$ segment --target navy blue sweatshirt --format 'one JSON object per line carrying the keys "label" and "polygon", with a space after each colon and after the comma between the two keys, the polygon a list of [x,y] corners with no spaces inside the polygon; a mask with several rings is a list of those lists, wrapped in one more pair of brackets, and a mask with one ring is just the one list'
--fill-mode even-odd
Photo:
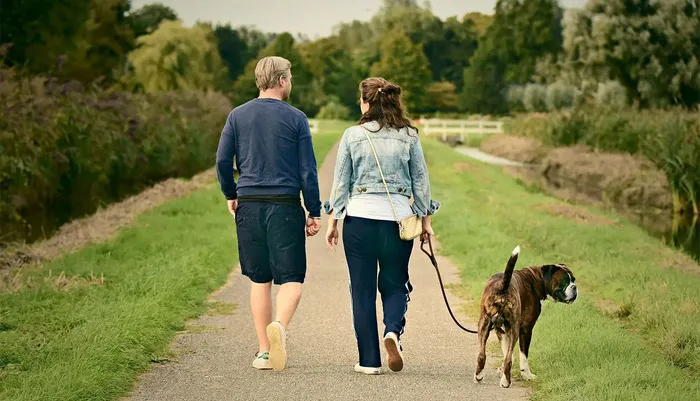
{"label": "navy blue sweatshirt", "polygon": [[[256,98],[233,109],[230,113],[221,134],[216,157],[217,174],[221,189],[227,200],[235,199],[239,196],[272,196],[285,195],[298,197],[302,191],[306,209],[312,217],[320,217],[321,206],[316,163],[308,121],[304,113],[281,100]],[[233,157],[240,175],[238,185],[234,179]]]}

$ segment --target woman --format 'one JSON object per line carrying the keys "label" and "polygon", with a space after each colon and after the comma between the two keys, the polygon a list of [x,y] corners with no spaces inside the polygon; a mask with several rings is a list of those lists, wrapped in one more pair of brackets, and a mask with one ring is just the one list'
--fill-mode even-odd
{"label": "woman", "polygon": [[[423,239],[432,236],[431,217],[441,205],[431,200],[430,186],[427,168],[417,130],[406,116],[401,100],[401,87],[382,78],[367,78],[360,84],[362,116],[358,124],[346,130],[339,145],[330,200],[324,203],[324,211],[332,216],[326,235],[327,244],[331,247],[338,244],[338,221],[343,220],[343,243],[349,271],[353,321],[359,352],[359,361],[355,367],[356,372],[368,374],[381,374],[381,365],[375,304],[377,287],[381,295],[385,326],[383,342],[388,355],[389,369],[399,372],[403,367],[401,339],[406,322],[405,315],[412,288],[409,278],[408,267],[414,240],[406,241],[399,237],[398,221],[413,214],[423,217]],[[378,159],[385,180],[385,184],[377,164]],[[379,264],[379,276],[377,281],[377,264]]]}

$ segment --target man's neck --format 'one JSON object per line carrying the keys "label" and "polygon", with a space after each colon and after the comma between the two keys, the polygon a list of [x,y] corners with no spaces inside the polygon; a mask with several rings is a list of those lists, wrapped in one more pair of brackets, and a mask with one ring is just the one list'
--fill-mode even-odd
{"label": "man's neck", "polygon": [[282,96],[277,92],[279,91],[271,90],[267,90],[265,91],[260,91],[259,94],[258,98],[263,99],[271,99],[282,100]]}

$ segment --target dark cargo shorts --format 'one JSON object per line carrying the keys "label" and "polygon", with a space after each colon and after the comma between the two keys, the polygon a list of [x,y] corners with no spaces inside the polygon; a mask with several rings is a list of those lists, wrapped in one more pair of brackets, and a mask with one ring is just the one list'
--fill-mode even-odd
{"label": "dark cargo shorts", "polygon": [[278,285],[293,282],[303,283],[306,275],[306,217],[301,204],[280,204],[248,201],[239,203],[235,216],[237,230],[238,248],[242,274],[246,276],[252,281],[258,283],[267,283],[271,281]]}

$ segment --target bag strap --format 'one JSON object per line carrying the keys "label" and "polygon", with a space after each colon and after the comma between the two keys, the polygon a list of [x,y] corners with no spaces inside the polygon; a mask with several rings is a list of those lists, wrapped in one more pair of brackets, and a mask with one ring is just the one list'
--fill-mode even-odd
{"label": "bag strap", "polygon": [[364,126],[360,124],[360,125],[363,130],[372,150],[378,168],[389,199],[389,202],[391,206],[396,222],[399,223],[399,219],[392,200],[387,183],[384,176],[376,151],[371,140],[368,132]]}

